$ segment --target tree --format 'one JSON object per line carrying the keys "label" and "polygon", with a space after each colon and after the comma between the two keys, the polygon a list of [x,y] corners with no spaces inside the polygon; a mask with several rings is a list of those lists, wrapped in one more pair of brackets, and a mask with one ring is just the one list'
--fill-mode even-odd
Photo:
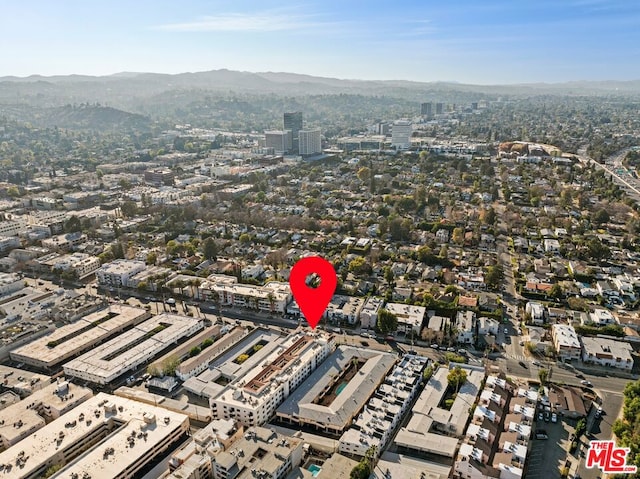
{"label": "tree", "polygon": [[481,220],[484,224],[489,225],[493,225],[495,222],[497,217],[496,214],[495,210],[491,207],[481,212]]}
{"label": "tree", "polygon": [[362,460],[351,470],[349,478],[352,479],[368,479],[371,474],[371,470],[367,462]]}
{"label": "tree", "polygon": [[562,298],[564,293],[562,288],[559,283],[554,283],[551,288],[549,292],[549,295],[553,298],[557,299],[558,300]]}
{"label": "tree", "polygon": [[419,247],[416,253],[416,256],[419,261],[429,264],[433,262],[434,256],[432,249],[428,245],[424,245]]}
{"label": "tree", "polygon": [[370,264],[366,262],[365,258],[361,257],[357,257],[350,262],[348,267],[349,271],[357,275],[365,275],[370,274],[372,269]]}
{"label": "tree", "polygon": [[370,168],[366,167],[362,167],[358,170],[357,175],[358,179],[362,181],[366,181],[370,178],[371,172]]}
{"label": "tree", "polygon": [[171,376],[175,375],[176,370],[180,363],[180,359],[176,355],[172,355],[164,360],[161,365],[163,375],[167,376]]}
{"label": "tree", "polygon": [[250,243],[251,239],[250,235],[246,233],[244,233],[239,236],[239,241],[244,244],[246,244]]}
{"label": "tree", "polygon": [[43,478],[48,478],[52,476],[61,469],[62,469],[63,465],[64,464],[55,464],[51,466],[45,471]]}
{"label": "tree", "polygon": [[387,283],[389,286],[393,284],[395,279],[395,275],[391,267],[387,265],[384,269],[384,278]]}
{"label": "tree", "polygon": [[539,369],[538,375],[540,382],[543,386],[545,386],[548,380],[549,376],[549,370],[547,369]]}
{"label": "tree", "polygon": [[80,231],[82,230],[81,223],[80,219],[76,216],[72,215],[66,222],[64,225],[64,232],[67,233],[71,233],[75,232]]}
{"label": "tree", "polygon": [[377,327],[379,331],[383,334],[388,334],[397,330],[398,321],[397,316],[393,313],[385,309],[381,309],[378,314]]}
{"label": "tree", "polygon": [[451,239],[453,243],[460,245],[464,242],[464,232],[463,228],[457,227],[453,230],[452,234],[452,238]]}
{"label": "tree", "polygon": [[203,254],[205,259],[212,261],[216,259],[218,251],[217,245],[213,239],[209,237],[204,240],[203,245]]}
{"label": "tree", "polygon": [[593,214],[592,218],[592,222],[596,224],[597,225],[599,225],[610,222],[610,216],[608,212],[603,208],[604,209],[600,209]]}
{"label": "tree", "polygon": [[455,389],[456,395],[459,390],[460,386],[466,382],[467,378],[467,374],[465,370],[458,366],[454,367],[456,368],[451,369],[447,377],[447,382],[449,387]]}
{"label": "tree", "polygon": [[407,219],[403,220],[397,217],[392,219],[389,223],[389,232],[393,240],[400,241],[408,240],[410,236],[412,224],[411,220]]}
{"label": "tree", "polygon": [[591,258],[600,260],[608,258],[612,255],[609,247],[603,244],[599,238],[591,238],[587,243],[587,249],[589,257]]}
{"label": "tree", "polygon": [[396,209],[401,212],[407,213],[409,212],[413,212],[417,209],[417,205],[415,199],[410,196],[402,196],[396,204]]}
{"label": "tree", "polygon": [[147,254],[146,259],[146,264],[149,265],[155,265],[157,262],[157,253],[153,252],[151,252]]}
{"label": "tree", "polygon": [[452,284],[448,285],[447,285],[445,289],[445,294],[449,294],[451,293],[455,295],[458,295],[460,292],[456,286]]}
{"label": "tree", "polygon": [[124,217],[131,218],[135,217],[138,213],[138,209],[137,204],[133,201],[124,201],[120,208],[121,211]]}
{"label": "tree", "polygon": [[485,278],[486,283],[490,288],[497,289],[503,281],[504,274],[501,265],[494,265],[487,268],[487,272]]}
{"label": "tree", "polygon": [[120,259],[124,258],[124,249],[122,244],[118,242],[112,245],[111,246],[111,251],[115,259]]}

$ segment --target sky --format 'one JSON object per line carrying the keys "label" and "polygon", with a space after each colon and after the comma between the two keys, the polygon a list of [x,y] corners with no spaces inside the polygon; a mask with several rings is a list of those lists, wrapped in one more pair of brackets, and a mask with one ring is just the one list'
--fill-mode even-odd
{"label": "sky", "polygon": [[448,81],[477,84],[552,83],[576,80],[640,80],[640,0],[367,0],[280,1],[152,0],[0,0],[0,76],[56,75],[67,74],[107,75],[125,71],[175,73],[225,69],[256,72],[279,71],[348,79],[381,80]]}

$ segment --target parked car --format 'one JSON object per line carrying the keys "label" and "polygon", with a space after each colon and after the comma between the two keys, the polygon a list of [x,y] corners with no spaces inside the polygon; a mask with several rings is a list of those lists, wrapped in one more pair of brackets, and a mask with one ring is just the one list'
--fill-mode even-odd
{"label": "parked car", "polygon": [[552,413],[551,418],[551,422],[553,423],[557,423],[558,417],[557,419],[557,415],[556,413]]}
{"label": "parked car", "polygon": [[585,386],[590,387],[594,386],[593,385],[590,381],[586,380],[581,380],[580,383]]}
{"label": "parked car", "polygon": [[455,352],[456,350],[454,349],[456,348],[451,347],[447,348],[447,351],[450,352]]}
{"label": "parked car", "polygon": [[437,350],[439,349],[439,346],[436,344],[431,344],[430,347]]}
{"label": "parked car", "polygon": [[548,411],[545,411],[544,416],[544,420],[545,422],[549,422],[551,417]]}
{"label": "parked car", "polygon": [[538,421],[543,421],[543,414],[544,413],[540,412],[538,414]]}
{"label": "parked car", "polygon": [[546,431],[547,430],[539,429],[537,431],[536,429],[535,435],[536,439],[541,439],[545,440],[548,439],[548,435]]}
{"label": "parked car", "polygon": [[533,363],[532,364],[536,366],[540,366],[540,362],[536,360],[535,360],[531,362]]}

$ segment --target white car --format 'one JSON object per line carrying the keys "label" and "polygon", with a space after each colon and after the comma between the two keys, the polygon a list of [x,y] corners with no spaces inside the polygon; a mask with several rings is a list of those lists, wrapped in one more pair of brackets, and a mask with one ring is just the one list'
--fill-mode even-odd
{"label": "white car", "polygon": [[551,421],[552,423],[556,423],[557,421],[557,415],[556,413],[552,413],[551,417]]}
{"label": "white car", "polygon": [[505,327],[504,332],[505,335],[509,333],[508,329],[506,328]]}
{"label": "white car", "polygon": [[580,383],[585,386],[590,387],[594,386],[593,385],[590,381],[586,380],[581,380]]}

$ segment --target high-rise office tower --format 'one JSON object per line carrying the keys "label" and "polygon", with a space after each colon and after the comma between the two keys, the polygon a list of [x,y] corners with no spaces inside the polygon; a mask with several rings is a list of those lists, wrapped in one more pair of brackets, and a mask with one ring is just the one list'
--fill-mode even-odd
{"label": "high-rise office tower", "polygon": [[284,125],[284,130],[290,130],[292,135],[292,153],[299,153],[299,131],[303,129],[303,113],[299,111],[300,112],[285,112],[283,121]]}
{"label": "high-rise office tower", "polygon": [[421,103],[421,114],[422,116],[431,117],[433,112],[432,108],[433,104],[431,102],[427,102],[425,103]]}
{"label": "high-rise office tower", "polygon": [[436,114],[443,114],[444,110],[444,104],[442,103],[436,103]]}

